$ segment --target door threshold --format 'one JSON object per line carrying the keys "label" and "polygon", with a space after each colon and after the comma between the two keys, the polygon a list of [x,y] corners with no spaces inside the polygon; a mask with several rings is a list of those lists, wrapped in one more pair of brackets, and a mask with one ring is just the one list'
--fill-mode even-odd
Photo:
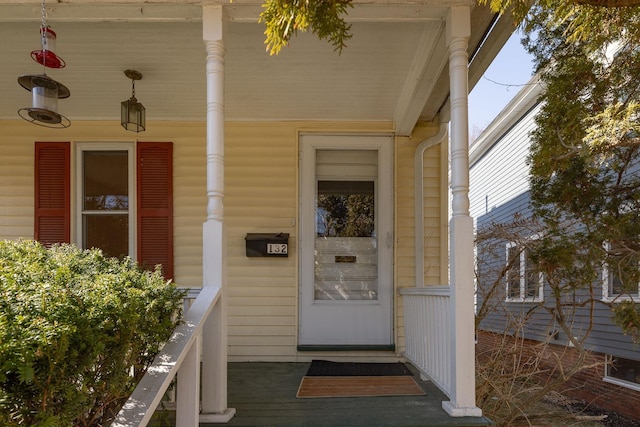
{"label": "door threshold", "polygon": [[394,343],[389,345],[298,345],[297,350],[301,352],[310,352],[333,351],[395,351],[395,347]]}

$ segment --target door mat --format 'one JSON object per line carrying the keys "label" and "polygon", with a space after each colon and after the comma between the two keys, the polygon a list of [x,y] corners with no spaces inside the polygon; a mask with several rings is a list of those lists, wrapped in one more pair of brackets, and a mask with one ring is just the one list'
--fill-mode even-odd
{"label": "door mat", "polygon": [[346,397],[400,396],[417,395],[424,395],[425,393],[415,381],[412,376],[404,375],[397,376],[340,376],[336,377],[324,376],[304,376],[301,382],[296,397],[301,398]]}
{"label": "door mat", "polygon": [[403,363],[366,363],[344,362],[335,362],[323,360],[313,360],[305,376],[330,376],[334,377],[339,376],[413,376],[411,370]]}

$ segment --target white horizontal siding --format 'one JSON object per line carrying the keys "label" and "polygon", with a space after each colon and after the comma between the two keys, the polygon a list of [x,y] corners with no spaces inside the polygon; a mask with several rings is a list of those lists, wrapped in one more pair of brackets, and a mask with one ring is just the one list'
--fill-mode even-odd
{"label": "white horizontal siding", "polygon": [[529,189],[529,174],[526,159],[529,153],[530,141],[529,133],[535,129],[534,117],[539,110],[539,106],[528,113],[505,134],[498,137],[489,150],[476,161],[470,168],[470,212],[472,217],[477,218],[488,213],[494,208],[500,206]]}

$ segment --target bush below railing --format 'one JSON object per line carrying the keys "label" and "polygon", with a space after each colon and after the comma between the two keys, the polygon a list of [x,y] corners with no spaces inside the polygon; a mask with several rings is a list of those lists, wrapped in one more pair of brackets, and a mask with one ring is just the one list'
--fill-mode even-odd
{"label": "bush below railing", "polygon": [[[220,287],[203,287],[198,296],[185,314],[182,324],[177,327],[169,340],[158,355],[118,415],[111,427],[145,427],[148,423],[174,378],[186,360],[192,365],[189,355],[195,355],[195,364],[200,365],[200,352],[198,346],[199,338],[206,321],[220,297]],[[195,400],[191,402],[179,402],[178,407],[197,408],[199,404],[199,383],[195,382],[191,384],[183,384],[182,388],[191,386],[196,390],[182,394],[178,393],[177,400],[184,399]],[[194,414],[186,414],[192,418]]]}

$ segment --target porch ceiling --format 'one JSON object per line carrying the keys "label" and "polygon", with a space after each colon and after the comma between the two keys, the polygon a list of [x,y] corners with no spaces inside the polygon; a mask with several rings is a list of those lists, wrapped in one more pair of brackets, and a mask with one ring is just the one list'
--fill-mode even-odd
{"label": "porch ceiling", "polygon": [[[256,23],[261,4],[255,0],[223,1],[229,18],[225,40],[225,112],[227,120],[260,120],[387,121],[395,123],[399,133],[408,135],[418,119],[430,121],[447,115],[448,77],[444,24],[448,4],[468,4],[464,1],[369,1],[357,0],[349,15],[353,36],[341,56],[327,43],[307,34],[299,34],[278,56],[270,56],[264,49],[263,24]],[[71,97],[59,100],[58,111],[72,120],[119,120],[121,102],[131,96],[131,83],[122,72],[133,68],[143,73],[143,79],[136,83],[136,96],[147,108],[147,120],[206,120],[205,48],[202,39],[202,2],[195,1],[159,0],[154,1],[98,0],[68,0],[60,3],[46,2],[49,26],[57,33],[56,53],[66,61],[67,67],[57,70],[47,69],[45,73],[70,88]],[[40,48],[39,32],[41,13],[39,0],[0,0],[0,40],[3,58],[0,64],[0,119],[16,119],[18,109],[31,106],[31,94],[17,84],[18,75],[43,73],[43,68],[31,59],[30,52]],[[505,41],[511,29],[504,23],[485,46],[470,69],[471,87]],[[492,16],[485,7],[475,7],[472,13],[472,35],[469,50],[474,52],[491,24]]]}

